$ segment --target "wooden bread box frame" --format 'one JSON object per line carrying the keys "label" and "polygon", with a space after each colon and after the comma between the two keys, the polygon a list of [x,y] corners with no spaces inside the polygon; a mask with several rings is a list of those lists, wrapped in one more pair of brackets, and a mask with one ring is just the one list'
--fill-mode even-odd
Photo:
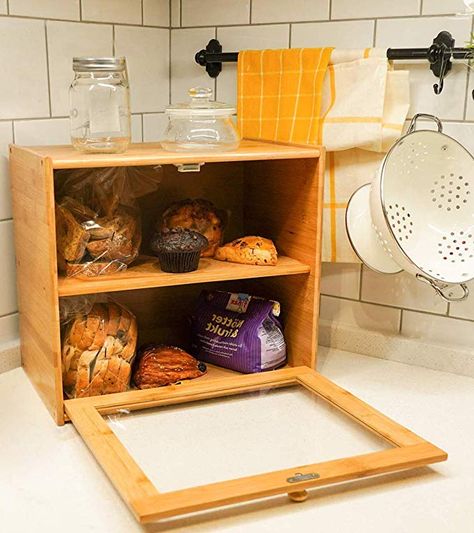
{"label": "wooden bread box frame", "polygon": [[[134,144],[125,154],[82,154],[69,146],[23,147],[12,145],[10,149],[22,361],[22,365],[57,423],[64,423],[64,404],[62,384],[59,297],[99,293],[114,293],[136,313],[140,330],[140,317],[148,329],[146,341],[160,340],[143,306],[148,299],[154,317],[166,303],[160,300],[185,301],[182,312],[189,311],[204,284],[231,282],[232,287],[247,287],[281,302],[289,355],[288,365],[315,367],[316,360],[319,295],[321,226],[324,159],[324,149],[292,146],[244,140],[238,150],[232,152],[178,153],[165,152],[157,143]],[[163,165],[163,182],[153,199],[149,215],[156,218],[170,201],[188,197],[206,197],[218,206],[231,209],[233,225],[226,233],[226,241],[248,233],[272,237],[280,254],[278,266],[242,265],[204,259],[197,271],[183,274],[162,273],[154,262],[141,257],[138,264],[119,274],[86,279],[64,278],[58,274],[56,251],[54,173],[60,169]],[[185,163],[205,163],[199,173],[178,173],[176,166]],[[210,367],[206,380],[237,374],[223,369]],[[176,180],[182,184],[182,192],[176,197]]]}
{"label": "wooden bread box frame", "polygon": [[[22,365],[58,425],[70,419],[137,519],[142,522],[283,493],[295,501],[306,500],[306,489],[419,466],[445,460],[446,453],[373,409],[316,372],[324,166],[325,150],[320,147],[303,147],[244,140],[234,152],[169,153],[153,143],[134,144],[125,154],[81,154],[69,146],[23,147],[11,145],[10,152],[19,303]],[[392,445],[392,449],[160,494],[105,421],[104,416],[125,409],[129,411],[234,395],[257,390],[261,387],[299,385],[345,414]],[[185,318],[203,287],[213,287],[263,296],[280,301],[289,362],[285,368],[258,374],[245,375],[209,365],[206,376],[172,386],[64,401],[63,397],[59,302],[61,297],[88,294],[110,293],[137,315],[140,342],[179,340]],[[63,169],[72,169],[122,166],[161,167],[162,179],[158,191],[139,202],[145,230],[169,202],[188,197],[203,197],[232,212],[225,241],[244,235],[256,234],[273,239],[279,252],[278,266],[249,266],[202,259],[198,271],[184,274],[161,273],[153,257],[141,257],[123,273],[90,279],[64,278],[58,274],[56,250],[55,212],[55,173]],[[179,173],[176,167],[186,163],[204,163],[199,173]]]}

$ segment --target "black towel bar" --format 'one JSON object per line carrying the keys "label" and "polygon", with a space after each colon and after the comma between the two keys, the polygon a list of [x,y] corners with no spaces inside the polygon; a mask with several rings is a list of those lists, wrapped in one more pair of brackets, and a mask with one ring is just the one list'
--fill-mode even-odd
{"label": "black towel bar", "polygon": [[[391,60],[428,60],[430,64],[430,68],[435,76],[439,79],[439,83],[433,85],[435,94],[440,94],[443,89],[444,78],[452,68],[452,60],[468,60],[474,58],[474,49],[468,48],[458,48],[454,47],[455,41],[451,34],[447,31],[442,31],[434,39],[432,45],[428,48],[387,48],[387,58]],[[227,62],[236,62],[238,58],[238,52],[222,52],[222,46],[217,39],[212,39],[205,48],[195,54],[195,60],[199,65],[204,66],[210,77],[216,78],[222,70],[222,63]]]}

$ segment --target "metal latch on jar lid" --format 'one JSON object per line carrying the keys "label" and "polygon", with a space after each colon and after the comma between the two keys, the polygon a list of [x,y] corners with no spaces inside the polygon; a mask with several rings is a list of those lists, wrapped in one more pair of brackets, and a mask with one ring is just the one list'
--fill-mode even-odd
{"label": "metal latch on jar lid", "polygon": [[317,479],[321,476],[317,473],[311,473],[305,474],[299,473],[295,473],[295,475],[291,477],[287,478],[287,482],[290,483],[294,483],[316,479]]}
{"label": "metal latch on jar lid", "polygon": [[188,163],[174,164],[177,168],[178,172],[200,172],[201,166],[205,165],[204,161],[199,163]]}

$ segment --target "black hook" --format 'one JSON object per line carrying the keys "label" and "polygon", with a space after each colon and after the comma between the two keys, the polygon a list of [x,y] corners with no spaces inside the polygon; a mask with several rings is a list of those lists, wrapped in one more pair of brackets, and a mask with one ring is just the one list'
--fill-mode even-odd
{"label": "black hook", "polygon": [[444,85],[444,77],[446,73],[446,69],[445,65],[446,63],[444,58],[444,54],[442,55],[441,64],[439,78],[439,83],[435,83],[433,86],[434,91],[436,95],[438,95],[442,92]]}
{"label": "black hook", "polygon": [[439,95],[442,91],[444,86],[444,79],[452,67],[451,56],[455,41],[451,34],[446,31],[441,31],[433,41],[433,43],[428,50],[427,56],[430,63],[430,68],[435,76],[439,78],[439,83],[435,83],[433,87],[435,94]]}

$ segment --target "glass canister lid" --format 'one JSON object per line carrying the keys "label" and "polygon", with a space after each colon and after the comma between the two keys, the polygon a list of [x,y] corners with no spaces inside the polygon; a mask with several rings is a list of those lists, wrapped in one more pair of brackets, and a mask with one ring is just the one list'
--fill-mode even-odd
{"label": "glass canister lid", "polygon": [[199,87],[189,89],[188,93],[190,97],[190,101],[185,103],[180,103],[166,107],[166,113],[171,116],[178,116],[183,117],[187,116],[194,117],[217,116],[225,117],[234,115],[236,111],[235,107],[229,105],[224,103],[213,101],[211,100],[213,93],[212,89]]}

